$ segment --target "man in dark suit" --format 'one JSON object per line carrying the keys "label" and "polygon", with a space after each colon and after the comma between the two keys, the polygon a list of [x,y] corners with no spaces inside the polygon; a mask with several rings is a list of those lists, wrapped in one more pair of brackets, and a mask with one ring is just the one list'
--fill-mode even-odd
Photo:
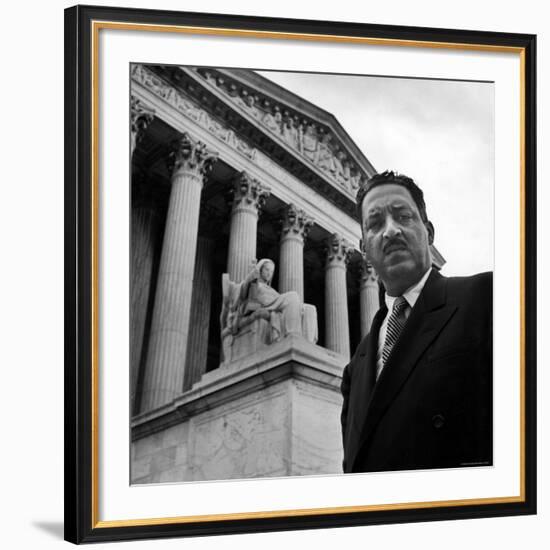
{"label": "man in dark suit", "polygon": [[341,415],[344,449],[344,472],[383,471],[487,465],[492,464],[492,273],[485,273],[467,277],[443,277],[432,265],[430,249],[434,236],[434,228],[428,219],[422,192],[411,178],[391,172],[376,175],[360,188],[357,198],[361,221],[366,258],[376,271],[385,289],[384,304],[374,318],[369,334],[363,339],[343,373],[342,390],[344,401]]}

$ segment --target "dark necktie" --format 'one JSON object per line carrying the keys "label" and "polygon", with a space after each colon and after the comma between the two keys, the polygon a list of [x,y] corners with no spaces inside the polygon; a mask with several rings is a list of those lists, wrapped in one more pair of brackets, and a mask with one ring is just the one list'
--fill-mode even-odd
{"label": "dark necktie", "polygon": [[388,320],[386,334],[382,356],[382,362],[385,366],[390,354],[398,339],[406,322],[406,318],[405,313],[408,306],[408,303],[404,297],[400,295],[394,302],[391,314]]}

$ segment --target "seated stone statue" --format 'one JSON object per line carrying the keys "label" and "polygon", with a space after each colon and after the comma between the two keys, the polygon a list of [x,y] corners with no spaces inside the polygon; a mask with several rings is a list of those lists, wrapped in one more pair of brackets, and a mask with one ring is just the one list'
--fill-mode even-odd
{"label": "seated stone statue", "polygon": [[250,352],[256,351],[258,344],[272,344],[291,334],[304,337],[315,344],[317,337],[317,325],[316,310],[314,306],[302,303],[297,292],[292,291],[281,294],[270,286],[276,264],[270,259],[262,259],[252,269],[245,279],[240,283],[231,282],[227,273],[222,276],[223,302],[221,317],[221,335],[225,361],[244,355],[247,349],[232,350],[237,337],[246,333],[254,333],[255,337],[249,342]]}

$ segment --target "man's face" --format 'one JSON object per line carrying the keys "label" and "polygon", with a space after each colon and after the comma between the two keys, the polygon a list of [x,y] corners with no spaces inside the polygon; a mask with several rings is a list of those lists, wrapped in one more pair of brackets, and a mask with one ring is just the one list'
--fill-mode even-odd
{"label": "man's face", "polygon": [[367,193],[362,203],[363,237],[367,259],[374,267],[390,295],[398,295],[418,281],[431,265],[431,257],[429,246],[433,241],[433,227],[430,222],[423,223],[418,208],[410,193],[405,187],[395,184],[385,184],[376,187]]}

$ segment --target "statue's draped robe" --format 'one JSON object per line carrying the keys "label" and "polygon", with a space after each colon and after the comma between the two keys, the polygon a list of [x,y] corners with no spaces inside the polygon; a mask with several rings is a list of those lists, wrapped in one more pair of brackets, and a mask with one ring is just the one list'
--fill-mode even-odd
{"label": "statue's draped robe", "polygon": [[258,310],[263,309],[269,311],[269,318],[272,334],[272,341],[276,341],[288,334],[302,334],[302,306],[298,294],[294,291],[287,292],[281,295],[269,285],[262,281],[258,280],[249,284],[248,295],[241,308],[241,315],[245,317]]}
{"label": "statue's draped robe", "polygon": [[235,339],[248,326],[257,320],[263,320],[260,324],[258,335],[263,344],[269,345],[278,341],[289,335],[295,335],[303,338],[312,343],[316,343],[318,338],[317,315],[315,306],[308,304],[303,304],[297,292],[291,291],[280,294],[268,284],[260,279],[247,283],[235,283],[229,280],[228,273],[222,277],[222,286],[224,299],[220,319],[224,361],[230,361],[232,356],[232,347]]}

